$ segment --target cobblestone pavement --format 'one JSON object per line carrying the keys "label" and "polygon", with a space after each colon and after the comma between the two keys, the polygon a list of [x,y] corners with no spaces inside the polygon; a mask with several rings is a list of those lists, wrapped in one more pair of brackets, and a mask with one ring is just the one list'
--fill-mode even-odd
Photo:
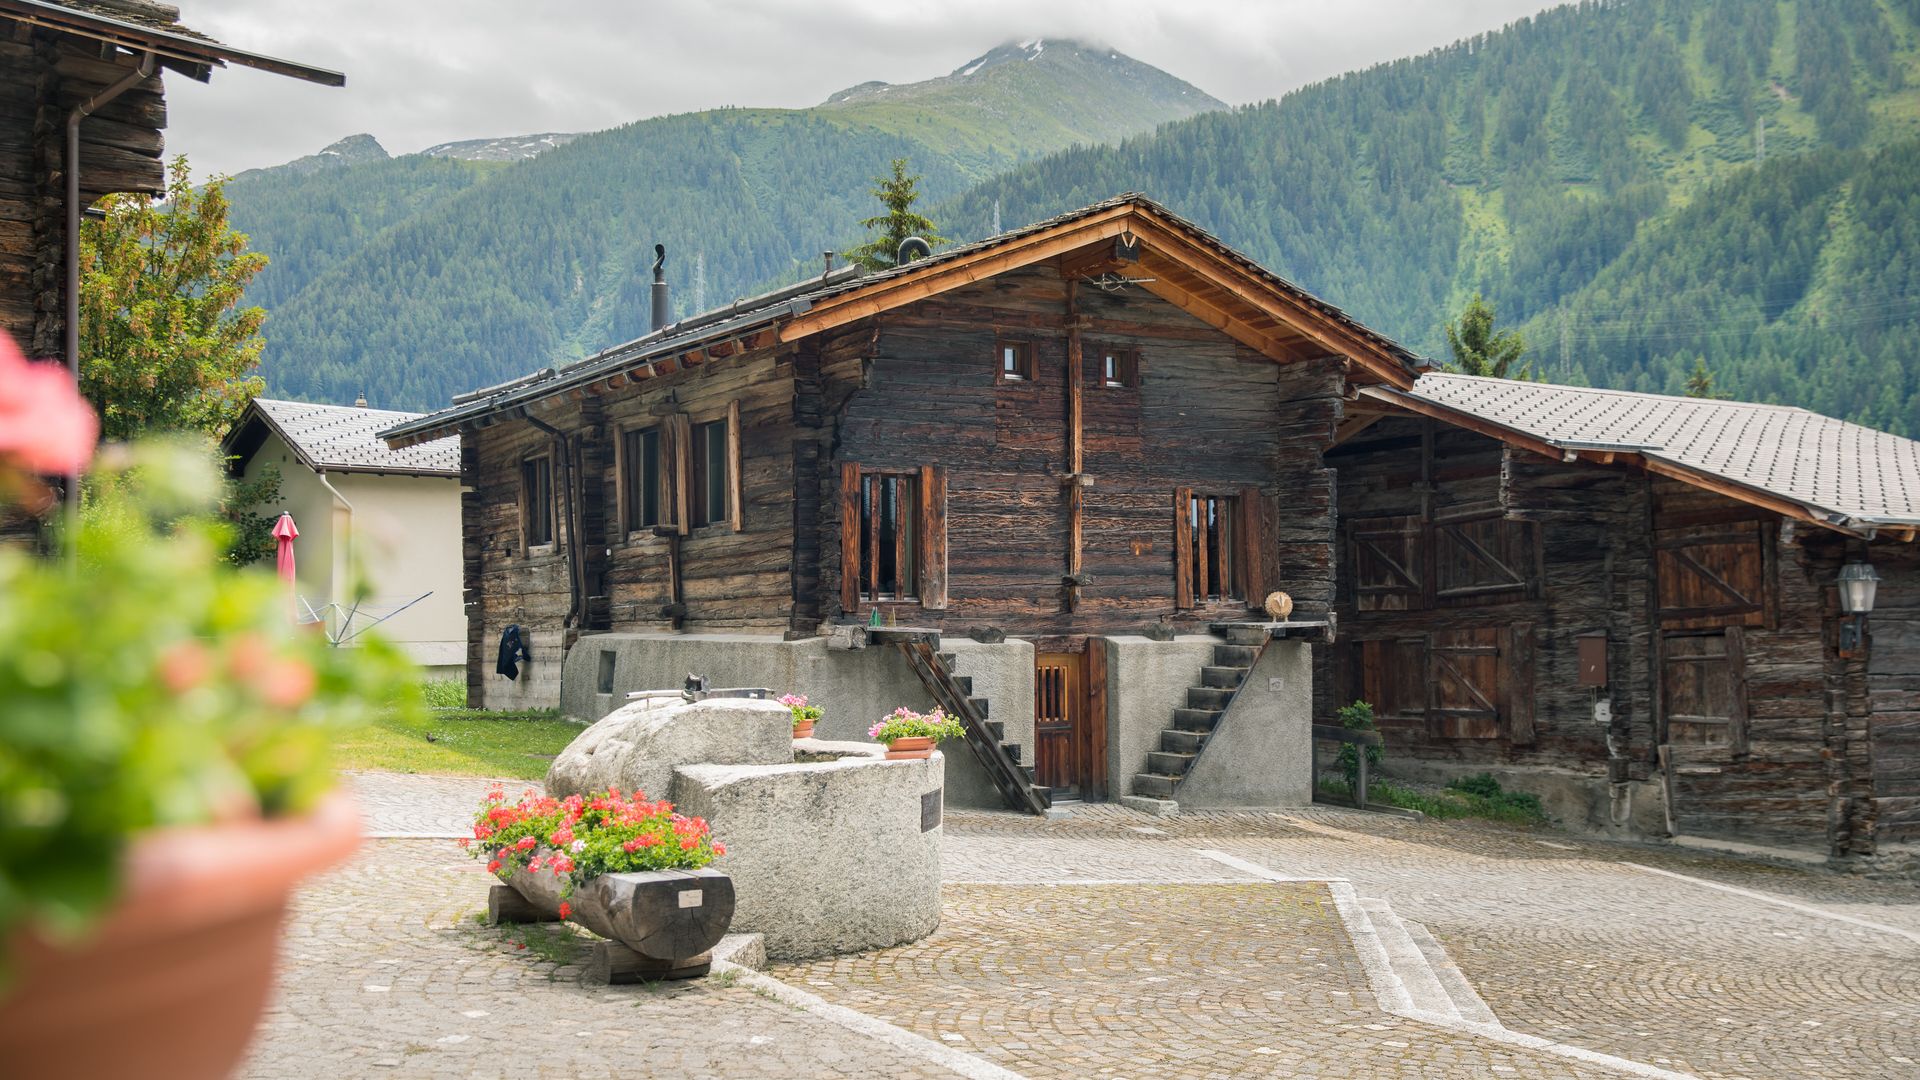
{"label": "cobblestone pavement", "polygon": [[[1400,916],[1424,923],[1508,1028],[1624,1058],[1709,1077],[1920,1077],[1920,891],[1911,886],[1782,868],[1657,846],[1582,841],[1549,833],[1407,820],[1320,808],[1276,814],[1196,815],[1156,820],[1115,807],[1089,807],[1064,831],[1001,814],[949,813],[943,856],[949,880],[1017,882],[1102,877],[1216,878],[1226,868],[1196,851],[1216,849],[1289,877],[1350,879],[1361,896],[1384,898]],[[1168,941],[1192,928],[1222,929],[1210,913],[1174,909],[1165,927]],[[1424,1041],[1414,1038],[1411,1057],[1424,1056]]]}
{"label": "cobblestone pavement", "polygon": [[[1323,879],[1340,879],[1433,934],[1507,1030],[1699,1077],[1920,1077],[1920,890],[1912,886],[1774,866],[1655,845],[1624,845],[1488,826],[1418,822],[1332,809],[1155,817],[1094,805],[1058,821],[949,808],[944,835],[945,921],[934,937],[902,948],[774,969],[783,982],[1027,1076],[1618,1076],[1605,1065],[1383,1012]],[[472,921],[488,882],[481,868],[444,841],[372,841],[357,863],[305,891],[294,920],[281,994],[247,1076],[952,1075],[910,1047],[877,1041],[771,999],[742,984],[581,990],[541,929],[523,951]],[[460,832],[488,781],[370,774],[351,777],[373,832],[409,834]]]}
{"label": "cobblestone pavement", "polygon": [[[921,1057],[831,1025],[720,976],[666,986],[583,989],[576,984],[562,940],[542,926],[503,933],[475,921],[490,881],[483,868],[445,840],[371,841],[354,863],[302,891],[289,929],[278,991],[242,1076],[254,1080],[308,1080],[373,1076],[486,1078],[665,1077],[943,1077],[954,1075]],[[508,936],[523,936],[533,947],[522,950]]]}

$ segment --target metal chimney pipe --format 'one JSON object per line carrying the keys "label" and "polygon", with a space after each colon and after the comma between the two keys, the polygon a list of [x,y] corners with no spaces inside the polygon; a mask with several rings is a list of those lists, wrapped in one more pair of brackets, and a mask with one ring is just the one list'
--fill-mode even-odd
{"label": "metal chimney pipe", "polygon": [[667,326],[669,313],[669,290],[664,271],[666,256],[664,244],[655,244],[655,259],[652,266],[653,274],[651,289],[651,330],[658,331]]}
{"label": "metal chimney pipe", "polygon": [[916,258],[924,258],[931,255],[931,247],[926,240],[917,236],[909,236],[902,240],[898,247],[896,257],[896,266],[904,265]]}

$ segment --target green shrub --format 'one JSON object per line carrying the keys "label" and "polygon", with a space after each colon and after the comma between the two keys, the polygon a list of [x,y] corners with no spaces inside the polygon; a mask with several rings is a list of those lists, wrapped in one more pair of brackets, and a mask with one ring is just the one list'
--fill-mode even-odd
{"label": "green shrub", "polygon": [[441,680],[427,680],[420,684],[421,696],[426,706],[433,708],[463,709],[466,705],[466,685],[463,679],[443,679]]}
{"label": "green shrub", "polygon": [[[1377,732],[1373,707],[1367,701],[1356,701],[1337,710],[1336,717],[1344,729],[1351,731]],[[1339,748],[1336,760],[1350,792],[1357,788],[1361,747],[1344,742]],[[1364,748],[1370,774],[1376,774],[1384,756],[1382,746],[1368,746]]]}

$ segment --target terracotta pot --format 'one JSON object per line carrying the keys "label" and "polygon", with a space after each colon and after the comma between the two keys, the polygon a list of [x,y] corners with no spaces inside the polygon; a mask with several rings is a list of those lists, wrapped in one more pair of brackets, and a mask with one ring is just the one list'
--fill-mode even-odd
{"label": "terracotta pot", "polygon": [[56,1079],[138,1076],[146,1080],[205,1080],[228,1075],[241,1059],[271,989],[277,945],[290,893],[302,879],[343,861],[360,842],[360,817],[350,797],[336,792],[307,817],[156,831],[139,839],[129,850],[123,896],[90,936],[74,944],[52,944],[26,932],[14,935],[9,949],[16,979],[0,1002],[0,1059],[9,1075]]}
{"label": "terracotta pot", "polygon": [[924,759],[930,757],[934,747],[934,740],[930,737],[902,737],[889,742],[885,757],[890,760],[909,759]]}
{"label": "terracotta pot", "polygon": [[793,739],[812,738],[816,721],[809,720],[795,723],[793,727]]}

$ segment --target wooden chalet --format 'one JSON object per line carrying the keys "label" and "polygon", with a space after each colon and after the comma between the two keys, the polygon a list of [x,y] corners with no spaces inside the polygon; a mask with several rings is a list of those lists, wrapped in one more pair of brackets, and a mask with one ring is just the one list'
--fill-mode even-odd
{"label": "wooden chalet", "polygon": [[[1206,632],[1214,623],[1248,621],[1271,590],[1292,593],[1298,623],[1323,629],[1334,589],[1334,485],[1321,457],[1348,400],[1362,387],[1411,388],[1417,365],[1408,353],[1147,199],[1131,194],[874,275],[847,268],[677,323],[587,359],[476,393],[383,434],[396,447],[457,433],[461,440],[471,705],[559,704],[563,657],[588,635],[642,635],[655,652],[685,638],[803,640],[865,623],[1031,641],[1031,670],[994,705],[1010,729],[1036,713],[1030,752],[1010,751],[1046,784],[1096,795],[1126,793],[1126,775],[1167,796],[1206,734],[1167,743],[1162,759],[1107,762],[1108,717],[1124,689],[1104,671],[1103,636]],[[518,625],[533,661],[515,682],[493,674],[501,633]],[[1222,674],[1203,686],[1199,660],[1188,678],[1214,718],[1233,695]],[[934,699],[965,710],[966,680],[923,670]],[[599,672],[602,692],[632,690],[608,646]]]}
{"label": "wooden chalet", "polygon": [[[0,327],[32,358],[76,360],[78,334],[68,332],[77,315],[77,264],[70,258],[83,210],[105,194],[120,192],[160,193],[164,188],[162,131],[166,125],[163,70],[207,82],[213,70],[231,62],[327,85],[343,85],[340,74],[239,50],[216,42],[179,25],[177,8],[143,0],[0,0]],[[0,520],[0,538],[32,534],[30,524]]]}
{"label": "wooden chalet", "polygon": [[[1374,704],[1396,767],[1437,777],[1487,771],[1544,797],[1559,816],[1600,829],[1712,837],[1861,857],[1889,854],[1920,839],[1920,481],[1920,444],[1794,408],[1431,374],[1412,387],[1363,387],[1326,459],[1337,471],[1342,540],[1337,644],[1323,650],[1316,685],[1320,715],[1353,698]],[[1871,565],[1881,581],[1863,639],[1852,640],[1857,620],[1842,610],[1840,581]]]}

